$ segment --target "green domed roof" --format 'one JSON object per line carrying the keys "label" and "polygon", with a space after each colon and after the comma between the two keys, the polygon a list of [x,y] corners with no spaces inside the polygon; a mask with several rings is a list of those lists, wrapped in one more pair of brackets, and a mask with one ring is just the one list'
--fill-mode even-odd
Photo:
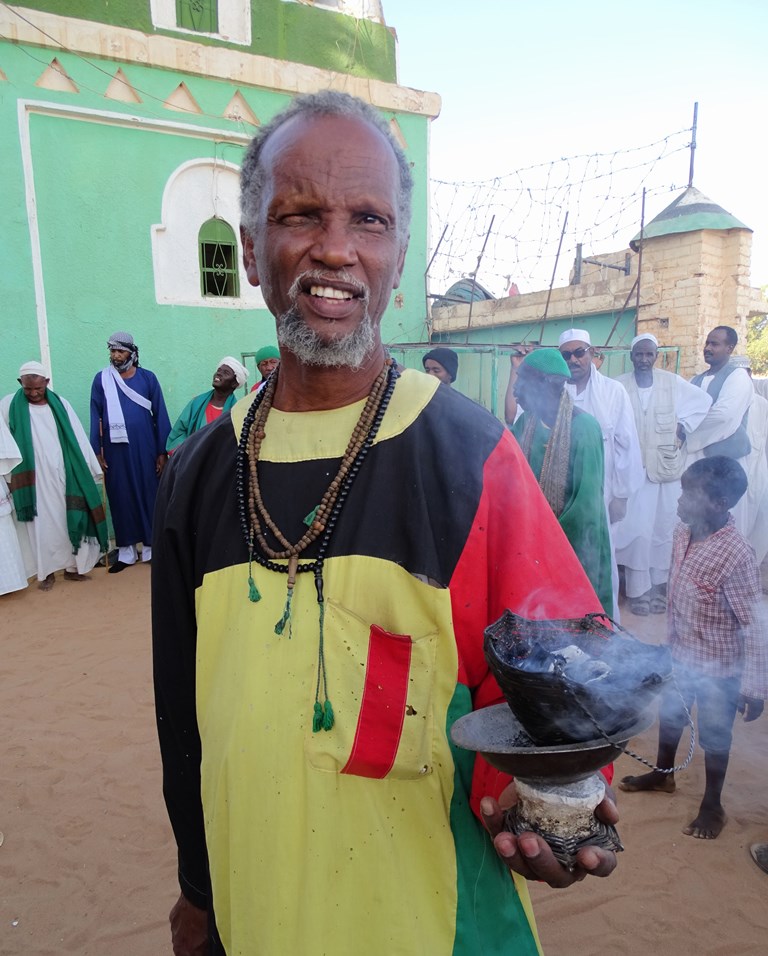
{"label": "green domed roof", "polygon": [[[703,230],[710,230],[751,229],[731,214],[715,203],[693,186],[689,186],[682,194],[645,226],[643,233],[644,240],[661,236]],[[630,247],[637,253],[639,246],[640,232],[630,241]]]}

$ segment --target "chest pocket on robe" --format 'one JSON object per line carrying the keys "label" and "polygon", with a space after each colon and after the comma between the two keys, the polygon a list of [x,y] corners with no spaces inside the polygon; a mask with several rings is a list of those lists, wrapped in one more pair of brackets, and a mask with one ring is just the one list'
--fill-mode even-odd
{"label": "chest pocket on robe", "polygon": [[438,633],[397,634],[364,620],[342,605],[327,599],[325,617],[325,653],[328,677],[328,695],[336,714],[332,731],[311,733],[305,739],[305,752],[310,765],[316,770],[376,778],[417,779],[432,772],[434,731],[433,696],[436,652]]}

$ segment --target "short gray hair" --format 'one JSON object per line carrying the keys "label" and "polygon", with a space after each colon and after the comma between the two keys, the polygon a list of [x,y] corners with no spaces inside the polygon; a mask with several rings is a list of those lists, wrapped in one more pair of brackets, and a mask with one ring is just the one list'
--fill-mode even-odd
{"label": "short gray hair", "polygon": [[372,126],[383,135],[391,147],[397,163],[399,172],[399,184],[397,233],[403,240],[407,237],[411,214],[411,202],[413,183],[410,165],[404,152],[394,137],[386,121],[380,113],[365,101],[340,91],[325,90],[317,93],[300,95],[294,98],[290,105],[274,117],[258,131],[249,145],[241,169],[241,189],[240,198],[242,226],[252,238],[255,234],[265,178],[261,155],[270,137],[287,122],[297,116],[315,118],[333,116],[358,119]]}

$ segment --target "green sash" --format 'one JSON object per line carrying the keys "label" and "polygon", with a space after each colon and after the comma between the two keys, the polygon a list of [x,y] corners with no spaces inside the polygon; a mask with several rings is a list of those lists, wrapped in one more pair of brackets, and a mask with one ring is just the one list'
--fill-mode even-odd
{"label": "green sash", "polygon": [[[56,424],[65,467],[65,501],[68,533],[75,554],[85,538],[97,538],[103,552],[107,550],[107,527],[101,494],[91,474],[73,431],[68,414],[59,397],[47,388],[46,397]],[[17,520],[25,522],[34,520],[37,514],[35,460],[28,401],[20,388],[15,394],[9,408],[9,425],[23,460],[11,473],[10,484]]]}

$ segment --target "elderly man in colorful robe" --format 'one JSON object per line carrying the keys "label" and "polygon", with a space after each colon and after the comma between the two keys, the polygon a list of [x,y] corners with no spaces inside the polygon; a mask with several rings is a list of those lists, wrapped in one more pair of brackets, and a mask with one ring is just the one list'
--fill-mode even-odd
{"label": "elderly man in colorful robe", "polygon": [[567,617],[601,609],[598,600],[512,436],[491,414],[433,377],[397,367],[384,348],[379,324],[402,274],[408,242],[412,180],[409,162],[380,114],[364,102],[337,91],[302,96],[261,128],[242,161],[241,180],[243,258],[248,280],[261,288],[275,321],[282,360],[265,387],[183,444],[169,462],[158,497],[153,612],[155,696],[164,769],[163,789],[178,846],[180,897],[170,914],[175,953],[289,956],[317,951],[340,956],[476,956],[480,953],[538,954],[525,878],[565,887],[589,874],[605,876],[615,867],[615,854],[594,846],[580,849],[574,873],[563,868],[539,835],[501,832],[501,797],[514,800],[508,778],[452,743],[448,730],[458,717],[501,699],[482,651],[482,630],[508,607],[527,617]]}
{"label": "elderly man in colorful robe", "polygon": [[572,380],[565,385],[576,407],[596,418],[603,432],[605,473],[604,496],[612,539],[612,584],[614,599],[614,613],[618,619],[619,581],[613,539],[614,526],[626,515],[628,499],[643,483],[643,469],[638,436],[631,405],[625,389],[616,381],[605,376],[594,367],[590,334],[587,330],[574,328],[564,331],[559,338],[559,349],[569,368]]}
{"label": "elderly man in colorful robe", "polygon": [[224,411],[228,411],[236,402],[235,390],[246,383],[248,376],[248,369],[233,356],[226,356],[220,361],[213,376],[211,389],[195,397],[185,406],[170,432],[166,445],[169,455],[190,435],[218,419]]}
{"label": "elderly man in colorful robe", "polygon": [[617,563],[625,568],[625,589],[632,613],[643,616],[649,613],[664,613],[667,607],[666,588],[671,560],[673,530],[677,522],[677,504],[681,492],[680,479],[684,466],[684,457],[677,434],[679,427],[688,435],[703,421],[711,404],[710,396],[678,375],[654,367],[658,357],[658,340],[649,332],[632,339],[630,357],[635,371],[617,377],[630,398],[640,442],[644,473],[644,482],[629,500],[626,516],[613,528]]}
{"label": "elderly man in colorful robe", "polygon": [[8,425],[23,460],[11,471],[10,482],[19,540],[28,576],[36,574],[40,590],[49,591],[55,585],[55,571],[63,570],[65,581],[83,581],[107,546],[107,533],[101,493],[95,482],[102,477],[101,468],[89,444],[80,421],[69,403],[48,388],[49,378],[46,369],[39,362],[27,362],[19,371],[20,389],[0,400],[0,415]]}
{"label": "elderly man in colorful robe", "polygon": [[611,578],[611,545],[603,493],[604,471],[603,437],[599,424],[591,415],[574,408],[573,400],[564,387],[570,376],[568,366],[558,351],[552,348],[535,350],[527,354],[518,368],[514,392],[525,411],[511,427],[548,502],[593,586],[606,613],[613,614],[613,596]]}
{"label": "elderly man in colorful robe", "polygon": [[143,563],[151,560],[153,515],[159,479],[167,460],[166,443],[171,427],[161,387],[155,375],[139,365],[139,351],[130,333],[116,332],[107,343],[110,356],[109,365],[95,376],[91,390],[91,411],[90,442],[103,467],[118,555],[117,561],[109,567],[109,573],[117,573],[138,562],[138,543],[143,545],[141,556]]}

